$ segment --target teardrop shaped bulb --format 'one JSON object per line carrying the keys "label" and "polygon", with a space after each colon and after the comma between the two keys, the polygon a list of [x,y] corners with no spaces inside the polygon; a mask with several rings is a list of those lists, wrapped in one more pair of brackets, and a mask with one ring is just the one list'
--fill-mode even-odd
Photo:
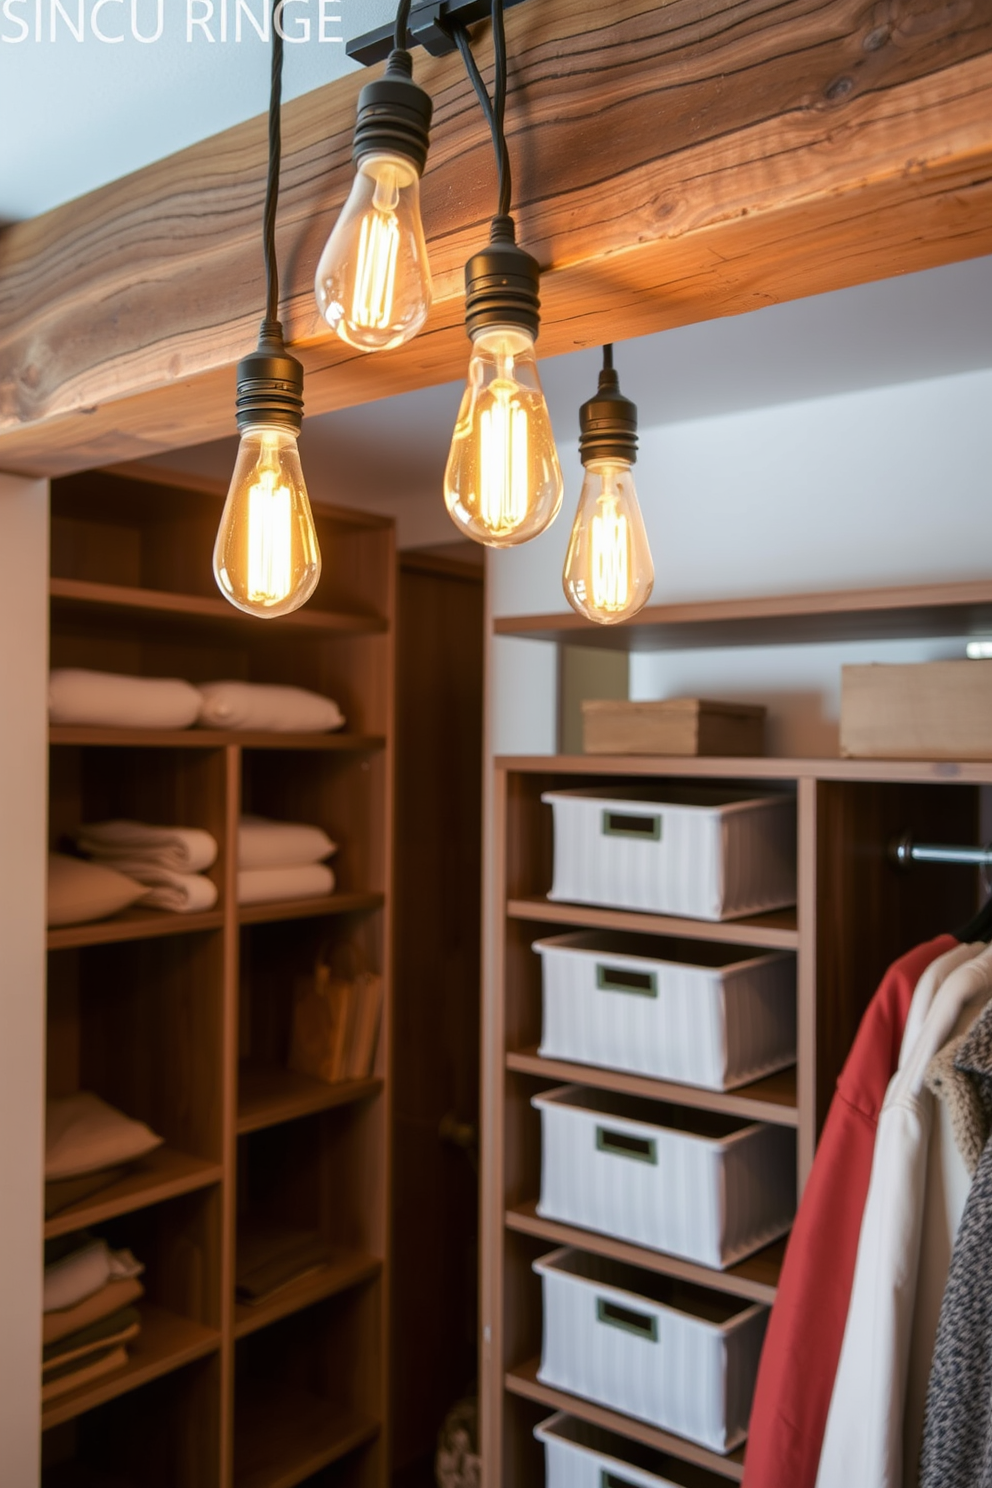
{"label": "teardrop shaped bulb", "polygon": [[316,587],[321,571],[321,558],[295,435],[291,429],[253,424],[244,430],[214,549],[213,568],[218,587],[231,604],[251,615],[268,618],[289,613],[304,604]]}
{"label": "teardrop shaped bulb", "polygon": [[348,344],[365,351],[389,349],[410,340],[424,324],[432,301],[432,282],[420,210],[419,175],[411,161],[398,154],[374,154],[359,159],[352,190],[324,248],[316,273],[315,292],[319,309],[330,326]]}
{"label": "teardrop shaped bulb", "polygon": [[497,326],[484,329],[474,339],[467,381],[443,479],[446,506],[461,534],[488,546],[504,547],[522,544],[543,532],[555,518],[562,503],[563,483],[549,414],[540,383],[532,335],[518,326]]}
{"label": "teardrop shaped bulb", "polygon": [[563,590],[573,610],[600,624],[613,624],[633,616],[645,606],[653,588],[654,568],[629,462],[618,459],[591,460],[587,467],[563,572]]}

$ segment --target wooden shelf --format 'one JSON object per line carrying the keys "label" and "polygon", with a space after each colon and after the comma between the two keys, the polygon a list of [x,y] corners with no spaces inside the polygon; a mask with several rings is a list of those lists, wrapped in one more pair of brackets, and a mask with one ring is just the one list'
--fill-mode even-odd
{"label": "wooden shelf", "polygon": [[239,1074],[237,1132],[242,1135],[322,1111],[368,1099],[379,1094],[383,1087],[383,1080],[377,1077],[328,1083],[280,1067],[242,1064]]}
{"label": "wooden shelf", "polygon": [[222,1335],[217,1331],[148,1303],[141,1303],[140,1308],[142,1319],[141,1333],[129,1349],[128,1364],[118,1372],[53,1401],[42,1409],[42,1429],[50,1429],[219,1349]]}
{"label": "wooden shelf", "polygon": [[776,645],[866,639],[987,634],[992,628],[992,581],[982,581],[758,597],[721,601],[647,606],[634,621],[604,628],[572,612],[496,618],[494,634],[621,650],[662,650],[739,645]]}
{"label": "wooden shelf", "polygon": [[580,1419],[683,1460],[706,1468],[729,1480],[739,1482],[743,1479],[743,1447],[725,1456],[656,1428],[646,1423],[544,1385],[536,1379],[540,1361],[536,1359],[508,1372],[505,1379],[506,1388],[512,1393],[537,1402],[553,1410],[565,1411]]}
{"label": "wooden shelf", "polygon": [[717,1091],[644,1077],[599,1067],[540,1057],[535,1046],[527,1049],[507,1052],[506,1063],[509,1070],[545,1079],[585,1085],[654,1100],[660,1100],[695,1108],[724,1112],[728,1114],[790,1127],[798,1126],[796,1067],[774,1073],[759,1080],[731,1091]]}
{"label": "wooden shelf", "polygon": [[77,925],[50,928],[47,933],[48,950],[54,950],[148,939],[214,930],[222,927],[224,920],[223,911],[218,909],[197,913],[184,914],[134,907],[106,920]]}
{"label": "wooden shelf", "polygon": [[618,1240],[612,1237],[541,1218],[536,1213],[536,1200],[507,1210],[505,1221],[510,1230],[545,1240],[557,1246],[567,1245],[647,1270],[769,1305],[774,1302],[786,1244],[786,1238],[777,1240],[736,1265],[722,1271]]}
{"label": "wooden shelf", "polygon": [[114,1217],[141,1209],[219,1183],[223,1176],[223,1166],[163,1146],[144,1158],[137,1167],[113,1184],[84,1200],[69,1206],[46,1221],[44,1235],[48,1239],[101,1223]]}
{"label": "wooden shelf", "polygon": [[[50,596],[55,614],[102,614],[115,618],[127,615],[132,623],[141,619],[182,623],[195,622],[199,627],[204,622],[239,629],[247,635],[258,620],[238,610],[221,597],[211,597],[72,579],[51,577]],[[383,616],[329,611],[305,605],[301,610],[265,621],[268,629],[309,633],[316,636],[380,634],[388,630],[388,620]]]}
{"label": "wooden shelf", "polygon": [[288,733],[191,728],[170,730],[98,727],[78,725],[52,725],[49,730],[49,743],[54,746],[73,746],[213,749],[232,746],[255,750],[315,751],[349,753],[374,753],[385,747],[385,739],[379,735],[361,735],[344,732],[320,733]]}
{"label": "wooden shelf", "polygon": [[258,1305],[235,1304],[234,1335],[239,1339],[257,1331],[280,1319],[334,1295],[341,1293],[380,1275],[383,1263],[378,1258],[358,1251],[340,1253],[319,1269],[288,1284]]}
{"label": "wooden shelf", "polygon": [[378,1421],[338,1414],[328,1401],[297,1391],[273,1392],[267,1389],[252,1391],[249,1386],[240,1400],[236,1425],[234,1488],[294,1488],[318,1471],[374,1440],[381,1430]]}
{"label": "wooden shelf", "polygon": [[509,899],[506,908],[507,917],[537,922],[669,936],[774,949],[797,949],[799,941],[796,910],[791,908],[741,919],[715,922],[551,901],[545,895]]}
{"label": "wooden shelf", "polygon": [[304,900],[288,900],[240,906],[238,913],[239,924],[245,925],[362,912],[381,908],[384,902],[384,895],[380,892],[340,893]]}
{"label": "wooden shelf", "polygon": [[739,758],[658,756],[552,755],[498,756],[494,762],[496,770],[526,774],[598,777],[717,779],[724,781],[771,781],[798,782],[802,780],[933,784],[931,783],[992,784],[992,760],[963,761],[902,759],[894,760],[844,758],[788,757]]}

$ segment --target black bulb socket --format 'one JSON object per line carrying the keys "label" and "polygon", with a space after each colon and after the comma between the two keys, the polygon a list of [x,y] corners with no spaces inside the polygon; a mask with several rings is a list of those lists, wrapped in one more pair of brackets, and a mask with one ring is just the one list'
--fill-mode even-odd
{"label": "black bulb socket", "polygon": [[281,322],[266,320],[262,322],[257,349],[239,361],[237,371],[236,417],[239,432],[252,425],[265,425],[284,428],[297,434],[301,431],[303,416],[303,365],[285,349]]}
{"label": "black bulb socket", "polygon": [[600,373],[597,394],[580,407],[580,455],[584,466],[595,460],[622,460],[632,464],[636,461],[637,445],[637,406],[620,392],[617,372],[612,368],[603,368]]}
{"label": "black bulb socket", "polygon": [[421,176],[426,165],[433,100],[412,80],[412,60],[408,51],[395,49],[391,52],[383,78],[365,84],[359,95],[357,120],[353,141],[353,159],[357,165],[366,156],[377,154],[398,154],[409,160]]}
{"label": "black bulb socket", "polygon": [[540,268],[535,258],[516,244],[513,218],[498,215],[492,222],[490,243],[467,262],[465,270],[466,294],[466,329],[472,338],[491,326],[504,325],[520,326],[536,338],[540,324]]}

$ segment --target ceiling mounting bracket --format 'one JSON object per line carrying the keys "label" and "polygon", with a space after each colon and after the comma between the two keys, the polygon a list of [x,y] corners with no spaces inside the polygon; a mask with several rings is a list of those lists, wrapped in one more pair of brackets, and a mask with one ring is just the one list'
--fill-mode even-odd
{"label": "ceiling mounting bracket", "polygon": [[[491,16],[491,0],[423,0],[418,4],[413,4],[408,21],[408,47],[421,46],[431,55],[441,57],[457,50],[451,31],[454,25],[469,26]],[[393,47],[394,27],[388,24],[353,39],[346,44],[346,55],[368,67],[386,59]],[[504,9],[510,9],[524,0],[504,0]]]}

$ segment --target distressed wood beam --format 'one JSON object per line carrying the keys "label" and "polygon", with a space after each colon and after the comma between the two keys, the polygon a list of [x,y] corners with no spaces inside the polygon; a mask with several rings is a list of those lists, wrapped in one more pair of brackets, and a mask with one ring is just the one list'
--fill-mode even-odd
{"label": "distressed wood beam", "polygon": [[[520,237],[544,265],[541,354],[545,356],[992,252],[992,0],[610,0],[540,0],[508,14],[511,73],[508,119]],[[52,475],[204,441],[233,430],[234,363],[253,344],[264,301],[259,231],[265,167],[265,121],[260,117],[0,235],[0,469]],[[306,406],[311,414],[462,376],[468,355],[462,320],[462,264],[485,239],[495,191],[490,142],[459,59],[417,56],[417,75],[435,98],[435,129],[423,191],[435,284],[435,304],[427,327],[407,348],[361,357],[328,334],[312,303],[315,260],[351,182],[350,142],[361,75],[344,79],[286,105],[279,238],[285,328],[307,368]]]}

